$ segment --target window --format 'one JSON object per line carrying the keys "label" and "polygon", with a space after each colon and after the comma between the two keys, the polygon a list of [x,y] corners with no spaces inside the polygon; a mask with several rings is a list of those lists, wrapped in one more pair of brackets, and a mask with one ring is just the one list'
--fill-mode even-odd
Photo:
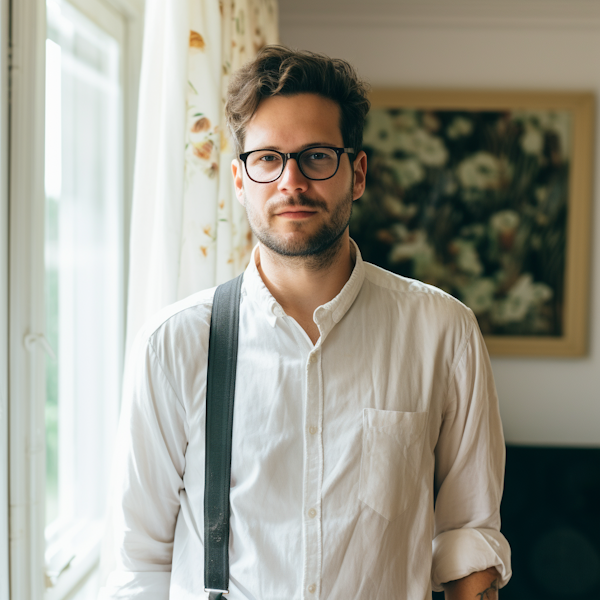
{"label": "window", "polygon": [[47,0],[45,159],[45,229],[46,335],[50,356],[46,361],[46,541],[47,587],[55,586],[68,567],[88,568],[97,557],[103,526],[108,478],[106,457],[110,455],[118,415],[123,339],[123,190],[122,163],[123,156],[121,58],[123,43],[123,21],[99,2],[87,2],[94,14],[100,13],[104,22],[113,21],[109,34],[65,0]]}
{"label": "window", "polygon": [[104,523],[112,446],[118,419],[124,344],[128,205],[131,189],[144,0],[12,0],[10,17],[13,68],[11,78],[9,228],[10,240],[9,312],[10,504],[10,600],[85,600],[97,596],[88,576],[98,564]]}

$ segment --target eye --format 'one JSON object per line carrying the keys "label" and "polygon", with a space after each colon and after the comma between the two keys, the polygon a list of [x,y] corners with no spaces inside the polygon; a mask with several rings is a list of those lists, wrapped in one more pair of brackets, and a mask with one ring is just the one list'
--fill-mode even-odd
{"label": "eye", "polygon": [[324,152],[320,151],[312,151],[314,152],[309,152],[307,155],[307,159],[311,161],[319,161],[324,160],[330,158],[329,155]]}
{"label": "eye", "polygon": [[257,158],[262,162],[271,162],[280,161],[281,157],[277,154],[272,153],[270,154],[262,154]]}

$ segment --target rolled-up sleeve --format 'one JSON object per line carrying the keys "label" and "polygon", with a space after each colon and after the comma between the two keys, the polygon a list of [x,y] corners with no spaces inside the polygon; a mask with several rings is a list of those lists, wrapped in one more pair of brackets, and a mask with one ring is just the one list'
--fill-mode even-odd
{"label": "rolled-up sleeve", "polygon": [[99,598],[108,600],[142,598],[146,600],[168,600],[175,526],[180,507],[180,492],[182,488],[188,432],[184,407],[176,391],[172,378],[160,362],[150,339],[140,336],[132,347],[124,385],[123,405],[116,448],[110,499],[110,548],[108,552],[111,569]]}
{"label": "rolled-up sleeve", "polygon": [[500,588],[507,583],[511,575],[509,544],[500,532],[500,503],[502,495],[505,459],[505,448],[496,392],[488,353],[477,324],[473,318],[472,327],[466,338],[450,373],[449,384],[440,434],[436,449],[436,467],[435,480],[437,495],[435,510],[435,532],[433,544],[432,584],[434,591],[442,591],[442,583],[462,578],[472,573],[495,567],[500,575]]}

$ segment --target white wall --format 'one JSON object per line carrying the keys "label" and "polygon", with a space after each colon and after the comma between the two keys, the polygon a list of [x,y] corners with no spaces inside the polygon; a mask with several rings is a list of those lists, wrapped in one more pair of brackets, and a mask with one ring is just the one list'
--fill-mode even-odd
{"label": "white wall", "polygon": [[[313,50],[349,60],[373,86],[511,88],[526,89],[591,90],[600,96],[600,3],[592,0],[480,0],[476,2],[449,0],[423,0],[419,2],[375,0],[360,3],[356,0],[309,0],[301,4],[287,0],[280,0],[281,43],[294,47]],[[597,312],[600,307],[600,216],[599,189],[595,182],[592,232],[591,303],[588,357],[573,359],[519,359],[496,358],[492,361],[498,389],[506,438],[509,443],[549,445],[600,445],[600,319]],[[597,152],[595,163],[597,172],[600,158]]]}

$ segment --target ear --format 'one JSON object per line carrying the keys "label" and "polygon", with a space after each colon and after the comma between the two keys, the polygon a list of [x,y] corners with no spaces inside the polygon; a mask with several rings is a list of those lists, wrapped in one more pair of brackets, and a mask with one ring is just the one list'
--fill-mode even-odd
{"label": "ear", "polygon": [[353,165],[353,175],[354,179],[353,196],[353,201],[358,200],[363,194],[365,189],[366,183],[367,161],[367,157],[365,151],[360,151],[354,160]]}
{"label": "ear", "polygon": [[236,196],[239,202],[244,206],[243,174],[243,167],[241,164],[240,160],[236,158],[232,160],[231,166],[234,185]]}

